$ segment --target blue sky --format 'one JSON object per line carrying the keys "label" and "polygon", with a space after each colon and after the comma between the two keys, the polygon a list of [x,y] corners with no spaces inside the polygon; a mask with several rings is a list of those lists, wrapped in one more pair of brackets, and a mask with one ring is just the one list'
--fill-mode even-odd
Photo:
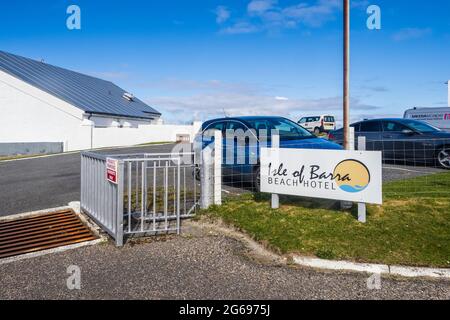
{"label": "blue sky", "polygon": [[[173,0],[158,1],[54,0],[42,1],[20,0],[4,2],[0,11],[0,49],[110,80],[125,88],[161,111],[167,122],[188,122],[195,119],[202,120],[221,115],[273,114],[282,115],[298,120],[301,116],[328,113],[341,117],[342,71],[342,0],[225,0],[197,1]],[[393,0],[368,1],[354,0],[352,4],[352,59],[351,68],[352,120],[382,116],[401,116],[406,108],[414,106],[436,107],[447,106],[447,91],[444,82],[450,79],[450,2],[446,0],[421,1]],[[366,27],[367,7],[374,3],[381,8],[382,30],[370,30]],[[81,8],[81,30],[68,30],[66,26],[66,8],[74,3]]]}

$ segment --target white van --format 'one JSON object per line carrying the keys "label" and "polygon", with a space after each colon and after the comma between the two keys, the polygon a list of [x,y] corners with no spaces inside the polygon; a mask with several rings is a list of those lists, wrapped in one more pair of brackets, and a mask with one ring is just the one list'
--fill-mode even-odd
{"label": "white van", "polygon": [[317,135],[324,132],[328,132],[336,129],[336,124],[334,116],[326,115],[323,115],[319,116],[310,116],[301,118],[298,122],[299,125],[311,132],[313,132]]}
{"label": "white van", "polygon": [[445,108],[415,108],[407,110],[404,115],[404,119],[411,119],[423,121],[427,123],[444,131],[450,132],[450,107]]}

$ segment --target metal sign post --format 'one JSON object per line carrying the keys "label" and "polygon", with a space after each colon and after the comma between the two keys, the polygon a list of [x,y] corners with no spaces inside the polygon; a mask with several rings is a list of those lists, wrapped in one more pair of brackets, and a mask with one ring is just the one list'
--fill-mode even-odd
{"label": "metal sign post", "polygon": [[201,157],[201,171],[200,171],[202,191],[201,195],[201,199],[200,203],[201,209],[207,209],[213,204],[214,192],[214,174],[213,159],[212,155],[213,151],[211,146],[208,146],[202,150]]}
{"label": "metal sign post", "polygon": [[[366,204],[364,203],[358,203],[358,221],[362,223],[366,223],[367,219],[366,218]],[[361,136],[359,137],[358,138],[358,150],[361,151],[366,151],[366,137],[362,136]]]}
{"label": "metal sign post", "polygon": [[[272,209],[279,209],[279,195],[277,194],[272,194],[271,197],[271,205]],[[274,148],[280,148],[280,138],[279,134],[274,134],[271,139],[272,141],[271,147]]]}
{"label": "metal sign post", "polygon": [[[347,145],[346,150],[349,150],[354,151],[355,149],[355,134],[354,127],[349,127],[348,130]],[[344,210],[348,210],[352,208],[353,206],[353,202],[346,201],[342,201],[341,204],[341,209]]]}
{"label": "metal sign post", "polygon": [[350,143],[349,141],[350,131],[349,123],[350,103],[350,0],[344,0],[344,48],[343,75],[343,113],[344,147],[348,151]]}
{"label": "metal sign post", "polygon": [[222,205],[222,154],[223,150],[222,131],[216,130],[214,134],[214,191],[214,205]]}

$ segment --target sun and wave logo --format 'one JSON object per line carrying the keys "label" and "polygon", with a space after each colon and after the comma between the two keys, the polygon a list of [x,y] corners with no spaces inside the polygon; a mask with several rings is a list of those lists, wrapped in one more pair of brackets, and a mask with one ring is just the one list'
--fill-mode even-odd
{"label": "sun and wave logo", "polygon": [[359,161],[355,160],[345,160],[337,165],[334,171],[334,177],[343,177],[347,176],[350,179],[335,179],[337,186],[342,190],[346,192],[353,193],[357,193],[362,191],[366,189],[369,184],[371,179],[369,170],[364,164]]}

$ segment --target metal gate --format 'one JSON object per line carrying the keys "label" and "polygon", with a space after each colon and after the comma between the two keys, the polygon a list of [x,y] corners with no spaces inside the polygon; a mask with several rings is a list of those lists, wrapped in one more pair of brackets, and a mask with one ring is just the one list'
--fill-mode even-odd
{"label": "metal gate", "polygon": [[[192,217],[198,211],[201,187],[198,178],[198,164],[194,153],[188,153],[132,154],[107,156],[86,152],[81,154],[81,208],[87,214],[115,239],[117,246],[123,245],[123,236],[146,235],[152,235],[162,233],[180,233],[181,225],[181,219]],[[106,163],[109,158],[117,162],[116,182],[108,181]]]}

